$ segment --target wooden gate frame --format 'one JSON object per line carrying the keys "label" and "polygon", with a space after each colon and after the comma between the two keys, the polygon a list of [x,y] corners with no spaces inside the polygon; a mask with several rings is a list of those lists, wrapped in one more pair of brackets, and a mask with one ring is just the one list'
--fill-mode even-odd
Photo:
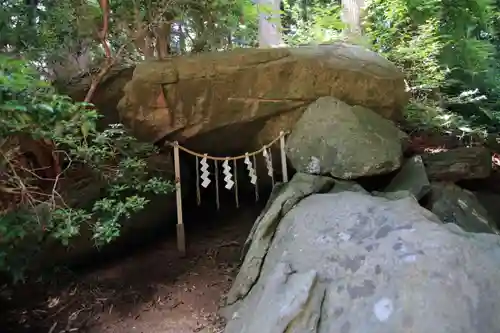
{"label": "wooden gate frame", "polygon": [[[197,157],[205,158],[217,161],[224,161],[231,160],[236,163],[236,160],[243,159],[249,156],[254,156],[265,151],[279,140],[280,144],[282,177],[282,182],[288,182],[288,173],[285,146],[285,137],[288,132],[281,131],[278,137],[260,149],[251,153],[247,153],[243,155],[232,157],[223,157],[225,158],[210,156],[204,154],[200,154],[183,147],[176,141],[172,144],[174,152],[175,187],[176,193],[177,219],[177,224],[176,228],[177,236],[177,246],[180,253],[184,256],[186,255],[186,245],[185,230],[183,221],[182,198],[181,176],[180,163],[180,156],[179,151],[181,150]],[[237,182],[235,190],[237,194]],[[218,186],[218,182],[216,180],[216,186]]]}

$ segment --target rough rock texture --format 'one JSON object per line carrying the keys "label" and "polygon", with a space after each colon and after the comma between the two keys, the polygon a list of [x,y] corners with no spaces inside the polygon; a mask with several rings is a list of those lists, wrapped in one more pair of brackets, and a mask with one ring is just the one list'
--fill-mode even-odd
{"label": "rough rock texture", "polygon": [[468,189],[474,191],[483,191],[495,193],[500,194],[500,168],[497,166],[495,166],[492,171],[489,177],[481,179],[467,179],[463,180],[458,183],[460,186]]}
{"label": "rough rock texture", "polygon": [[[411,191],[405,190],[399,190],[401,191],[396,191],[386,192],[374,191],[370,193],[375,196],[383,197],[390,200],[396,200],[403,199],[409,197],[414,199],[417,200],[415,196]],[[439,219],[438,222],[440,222]]]}
{"label": "rough rock texture", "polygon": [[447,181],[457,181],[465,179],[475,179],[486,178],[490,175],[492,170],[491,153],[488,148],[479,147],[462,147],[450,150],[424,154],[422,155],[423,161],[426,167],[427,173],[430,180]]}
{"label": "rough rock texture", "polygon": [[[124,95],[123,87],[132,79],[134,70],[133,66],[116,65],[111,68],[107,74],[101,80],[95,92],[91,101],[99,110],[104,117],[99,119],[98,124],[101,128],[111,124],[120,123],[120,118],[117,109],[117,105]],[[83,101],[88,91],[95,76],[94,72],[91,76],[88,72],[83,75],[75,77],[69,82],[56,82],[55,85],[60,93],[66,94],[78,101]]]}
{"label": "rough rock texture", "polygon": [[492,223],[493,221],[497,227],[500,226],[500,194],[486,191],[481,192],[474,191],[473,193],[479,202],[486,210],[488,214],[492,219]]}
{"label": "rough rock texture", "polygon": [[421,157],[417,155],[405,162],[402,168],[385,189],[384,192],[408,191],[418,200],[422,199],[430,190],[430,183],[426,173],[425,167]]}
{"label": "rough rock texture", "polygon": [[[263,219],[259,220],[259,227],[274,233],[270,247],[266,242],[266,249],[257,246],[249,251],[237,281],[246,281],[243,292],[241,283],[236,283],[231,291],[233,295],[246,295],[242,300],[225,309],[228,321],[225,333],[283,333],[287,332],[350,333],[389,333],[410,332],[485,333],[500,332],[500,291],[496,286],[500,278],[500,242],[498,236],[489,234],[468,234],[455,225],[442,225],[430,221],[422,213],[422,209],[413,198],[391,201],[356,192],[347,191],[339,193],[315,194],[303,199],[282,218],[279,224]],[[253,258],[263,262],[257,274],[248,275],[247,270]],[[253,243],[257,244],[263,239],[255,233]]]}
{"label": "rough rock texture", "polygon": [[297,173],[293,177],[288,183],[284,184],[273,192],[267,206],[261,215],[257,220],[246,243],[248,246],[244,246],[252,255],[246,257],[234,285],[239,287],[233,289],[227,296],[227,301],[229,305],[244,297],[250,291],[260,272],[263,261],[274,235],[277,225],[280,221],[281,217],[287,213],[298,202],[303,198],[314,193],[329,191],[333,185],[333,179],[326,177],[319,177],[307,174]]}
{"label": "rough rock texture", "polygon": [[452,183],[432,183],[432,194],[429,201],[428,208],[439,217],[443,223],[452,223],[456,224],[468,232],[489,233],[497,233],[497,228],[493,218],[489,216],[488,212],[481,204],[472,192],[461,188]]}
{"label": "rough rock texture", "polygon": [[364,189],[361,185],[353,181],[345,180],[334,179],[334,184],[333,188],[328,192],[332,193],[336,193],[346,191],[350,191],[359,192],[367,194],[370,193]]}
{"label": "rough rock texture", "polygon": [[286,142],[287,155],[296,170],[313,174],[329,174],[340,179],[353,179],[361,177],[388,173],[399,168],[402,160],[402,139],[406,137],[390,120],[385,119],[371,110],[358,106],[351,106],[333,97],[321,97],[308,107],[293,129]]}
{"label": "rough rock texture", "polygon": [[[260,49],[247,49],[169,58],[165,61],[144,63],[137,65],[132,80],[125,86],[125,95],[119,103],[120,116],[140,138],[155,142],[165,137],[181,140],[196,137],[196,141],[191,143],[193,147],[212,151],[223,143],[228,151],[232,144],[235,151],[258,139],[264,141],[291,127],[309,104],[321,96],[334,96],[349,103],[368,107],[391,119],[401,118],[401,109],[407,102],[408,96],[404,89],[403,75],[393,64],[375,53],[358,46],[339,43],[339,44],[294,48]],[[163,93],[166,98],[166,103],[161,102]]]}

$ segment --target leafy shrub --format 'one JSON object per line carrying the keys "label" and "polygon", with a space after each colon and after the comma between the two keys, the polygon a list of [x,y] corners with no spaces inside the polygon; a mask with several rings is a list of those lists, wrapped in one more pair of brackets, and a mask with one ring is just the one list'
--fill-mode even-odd
{"label": "leafy shrub", "polygon": [[284,22],[287,30],[284,39],[288,45],[297,45],[313,43],[325,43],[339,39],[340,33],[344,27],[340,17],[341,7],[333,4],[326,6],[320,3],[313,3],[308,5],[307,10],[308,17],[304,19],[305,13],[302,3],[288,2],[284,1],[286,16]]}
{"label": "leafy shrub", "polygon": [[[145,207],[148,202],[145,195],[168,193],[173,188],[168,180],[152,175],[148,169],[147,158],[158,153],[152,145],[140,143],[128,134],[121,125],[113,125],[103,131],[96,130],[96,125],[99,115],[90,104],[73,102],[69,97],[58,95],[48,83],[41,80],[38,74],[25,62],[0,55],[0,271],[9,272],[19,278],[22,271],[30,266],[30,257],[39,250],[48,239],[56,239],[66,245],[87,225],[92,225],[94,243],[99,246],[110,242],[120,235],[120,221]],[[83,178],[80,182],[92,183],[101,188],[98,199],[89,206],[66,202],[71,189],[77,192],[79,184],[71,181],[78,178]]]}
{"label": "leafy shrub", "polygon": [[474,1],[470,0],[450,1],[420,0],[375,0],[370,2],[364,13],[364,29],[374,48],[396,64],[405,72],[413,99],[407,111],[407,119],[418,126],[430,127],[461,132],[480,132],[497,130],[500,123],[500,119],[495,112],[500,91],[499,73],[497,48],[498,40],[494,29],[496,17],[494,3],[489,0]]}

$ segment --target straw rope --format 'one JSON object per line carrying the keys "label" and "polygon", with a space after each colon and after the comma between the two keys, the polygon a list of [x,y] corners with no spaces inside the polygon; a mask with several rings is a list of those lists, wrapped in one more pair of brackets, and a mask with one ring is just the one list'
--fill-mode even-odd
{"label": "straw rope", "polygon": [[279,135],[273,140],[259,149],[253,152],[241,155],[230,157],[222,157],[212,156],[204,154],[198,153],[194,151],[184,147],[175,142],[166,141],[165,144],[173,147],[177,146],[181,150],[185,152],[195,156],[199,158],[205,158],[217,161],[235,161],[240,159],[244,159],[247,155],[250,157],[255,156],[261,153],[266,149],[269,148],[277,142],[283,137],[285,136],[290,132],[284,132]]}
{"label": "straw rope", "polygon": [[[251,181],[255,188],[255,200],[259,201],[259,195],[256,156],[261,153],[265,159],[268,175],[270,175],[273,187],[275,183],[271,148],[276,142],[280,141],[281,156],[282,161],[283,181],[287,183],[288,179],[286,170],[285,144],[285,137],[289,132],[282,131],[276,138],[256,151],[232,157],[219,157],[198,153],[182,146],[176,141],[174,142],[166,141],[165,144],[174,148],[174,157],[176,196],[178,222],[177,225],[177,239],[178,247],[182,254],[186,254],[185,232],[182,217],[181,173],[179,159],[179,151],[181,150],[196,157],[196,194],[197,204],[201,205],[201,195],[200,186],[206,187],[212,182],[209,178],[210,173],[214,174],[215,178],[216,203],[218,211],[221,204],[219,196],[219,162],[224,162],[222,165],[224,171],[226,186],[227,190],[234,190],[236,207],[240,206],[238,186],[238,168],[237,161],[244,158]],[[213,160],[215,172],[209,172],[207,160]],[[200,176],[200,165],[201,163],[203,172]],[[231,172],[230,161],[232,161],[233,172]],[[204,180],[201,185],[200,178]],[[232,176],[234,180],[231,180]]]}

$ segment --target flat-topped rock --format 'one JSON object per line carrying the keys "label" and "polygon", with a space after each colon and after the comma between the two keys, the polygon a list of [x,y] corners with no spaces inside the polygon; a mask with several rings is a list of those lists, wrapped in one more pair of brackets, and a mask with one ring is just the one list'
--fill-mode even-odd
{"label": "flat-topped rock", "polygon": [[196,137],[195,147],[213,152],[216,147],[223,145],[225,150],[240,150],[249,146],[256,141],[260,143],[273,138],[282,130],[287,130],[293,126],[307,106],[321,96],[333,96],[350,104],[370,108],[386,118],[399,119],[403,108],[409,99],[405,91],[403,74],[390,62],[378,54],[358,46],[339,43],[338,44],[293,48],[259,49],[242,49],[226,52],[209,53],[171,58],[165,61],[147,62],[137,65],[132,78],[124,88],[125,94],[119,104],[120,119],[141,139],[154,142],[167,136],[171,139],[183,140]]}

